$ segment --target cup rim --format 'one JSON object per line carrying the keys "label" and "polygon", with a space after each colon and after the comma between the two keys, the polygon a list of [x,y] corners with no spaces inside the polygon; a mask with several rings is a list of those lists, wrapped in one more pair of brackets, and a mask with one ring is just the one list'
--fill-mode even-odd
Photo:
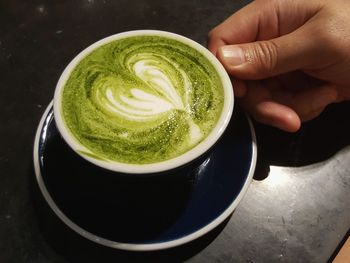
{"label": "cup rim", "polygon": [[[210,51],[195,41],[181,35],[165,31],[153,30],[133,30],[112,35],[102,39],[92,44],[79,53],[66,67],[60,77],[57,83],[54,95],[53,106],[54,110],[55,122],[60,134],[73,151],[86,160],[102,168],[116,172],[130,174],[146,174],[163,172],[177,168],[187,164],[201,156],[211,148],[219,139],[225,130],[229,123],[233,112],[234,100],[233,90],[231,81],[226,71],[222,65]],[[109,160],[98,160],[82,153],[79,151],[92,152],[76,140],[64,123],[61,109],[62,93],[64,87],[72,71],[79,63],[79,62],[95,49],[110,42],[124,38],[135,36],[160,36],[173,39],[188,45],[195,49],[207,58],[215,68],[221,80],[224,92],[224,102],[221,114],[215,126],[205,139],[188,151],[181,155],[171,159],[159,162],[147,164],[133,164],[125,163]]]}

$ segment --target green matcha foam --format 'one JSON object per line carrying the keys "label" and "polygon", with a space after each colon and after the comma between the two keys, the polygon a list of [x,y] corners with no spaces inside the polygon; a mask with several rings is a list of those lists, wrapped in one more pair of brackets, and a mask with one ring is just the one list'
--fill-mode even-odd
{"label": "green matcha foam", "polygon": [[96,48],[81,59],[71,72],[61,92],[61,114],[64,122],[72,136],[87,149],[79,153],[96,159],[107,160],[130,164],[148,164],[160,162],[174,158],[188,151],[205,139],[215,126],[221,114],[224,103],[224,91],[221,78],[212,64],[203,54],[186,44],[174,39],[155,35],[145,35],[141,36],[130,36],[113,41]]}

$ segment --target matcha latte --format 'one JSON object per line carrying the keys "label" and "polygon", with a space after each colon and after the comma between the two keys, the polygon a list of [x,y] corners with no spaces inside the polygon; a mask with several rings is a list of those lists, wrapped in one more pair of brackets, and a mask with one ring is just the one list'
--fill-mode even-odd
{"label": "matcha latte", "polygon": [[[88,160],[92,159],[96,162],[142,166],[162,163],[176,159],[192,151],[205,141],[212,132],[218,129],[217,125],[223,114],[227,93],[224,87],[227,83],[228,77],[223,79],[222,71],[218,71],[218,65],[208,58],[208,51],[195,42],[171,33],[156,31],[133,31],[113,36],[96,43],[78,55],[67,68],[59,81],[55,95],[55,118],[61,133],[69,144],[80,145],[72,148]],[[187,158],[193,159],[193,154]]]}

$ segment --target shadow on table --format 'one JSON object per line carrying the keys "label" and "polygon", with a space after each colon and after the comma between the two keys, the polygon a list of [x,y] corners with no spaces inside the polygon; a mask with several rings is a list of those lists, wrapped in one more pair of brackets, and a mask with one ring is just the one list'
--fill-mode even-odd
{"label": "shadow on table", "polygon": [[350,105],[348,101],[343,103],[335,104],[328,107],[318,118],[303,124],[300,130],[295,133],[287,133],[274,128],[263,125],[255,122],[254,124],[257,136],[258,156],[254,179],[259,180],[265,179],[268,175],[270,166],[298,167],[312,164],[323,161],[329,158],[346,146],[350,144],[350,123],[349,119]]}

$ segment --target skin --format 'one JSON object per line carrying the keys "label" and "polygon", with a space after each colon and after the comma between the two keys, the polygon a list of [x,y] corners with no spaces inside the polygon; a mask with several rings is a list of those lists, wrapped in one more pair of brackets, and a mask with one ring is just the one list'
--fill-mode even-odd
{"label": "skin", "polygon": [[235,13],[211,31],[208,37],[208,47],[218,58],[232,77],[235,94],[240,104],[258,121],[278,128],[288,132],[296,132],[300,127],[302,122],[310,120],[316,117],[330,104],[350,99],[350,0],[334,0],[330,1],[320,0],[256,0]]}

